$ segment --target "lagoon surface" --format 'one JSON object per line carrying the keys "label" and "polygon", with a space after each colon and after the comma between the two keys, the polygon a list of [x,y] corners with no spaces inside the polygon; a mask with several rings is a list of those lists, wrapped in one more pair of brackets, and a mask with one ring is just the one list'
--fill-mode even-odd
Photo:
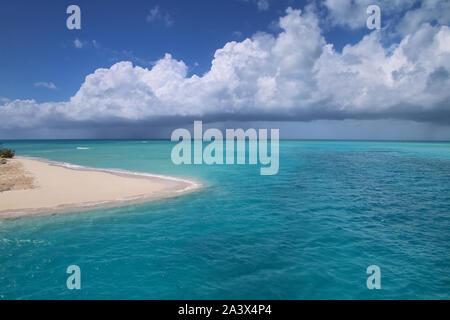
{"label": "lagoon surface", "polygon": [[[49,216],[0,221],[0,299],[450,299],[450,143],[434,142],[284,141],[280,141],[280,170],[277,176],[260,176],[260,166],[175,166],[170,159],[173,143],[166,141],[71,141],[7,141],[3,146],[15,149],[18,156],[38,157],[92,167],[121,169],[178,176],[199,181],[205,186],[201,191],[177,198],[117,208],[100,209]],[[82,289],[71,291],[66,288],[66,270],[71,264],[81,267]],[[381,269],[381,290],[368,290],[366,268],[377,264]]]}

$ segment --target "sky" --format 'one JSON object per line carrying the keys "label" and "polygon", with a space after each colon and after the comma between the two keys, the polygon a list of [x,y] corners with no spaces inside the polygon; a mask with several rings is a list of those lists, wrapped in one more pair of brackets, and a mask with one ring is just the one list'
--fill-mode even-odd
{"label": "sky", "polygon": [[[206,126],[222,128],[279,128],[282,139],[341,139],[450,140],[450,27],[450,1],[440,0],[325,0],[321,1],[263,0],[68,1],[56,0],[29,1],[17,0],[0,3],[0,139],[97,138],[169,138],[173,128],[190,128],[194,120],[203,120]],[[66,25],[68,6],[74,4],[81,8],[81,30],[69,30]],[[369,5],[378,5],[381,11],[381,28],[372,30],[367,27]]]}

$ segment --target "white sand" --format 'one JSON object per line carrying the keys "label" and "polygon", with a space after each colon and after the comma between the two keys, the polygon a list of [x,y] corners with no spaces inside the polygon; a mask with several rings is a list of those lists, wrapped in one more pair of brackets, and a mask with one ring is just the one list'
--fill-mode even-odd
{"label": "white sand", "polygon": [[33,187],[25,190],[15,190],[0,192],[0,218],[6,218],[56,212],[76,207],[93,207],[91,206],[118,204],[128,201],[145,200],[177,196],[185,192],[194,190],[199,186],[193,182],[169,177],[155,176],[151,177],[123,173],[117,174],[89,168],[78,170],[74,170],[33,159],[18,158],[10,161],[17,162],[22,165],[26,175],[34,177]]}

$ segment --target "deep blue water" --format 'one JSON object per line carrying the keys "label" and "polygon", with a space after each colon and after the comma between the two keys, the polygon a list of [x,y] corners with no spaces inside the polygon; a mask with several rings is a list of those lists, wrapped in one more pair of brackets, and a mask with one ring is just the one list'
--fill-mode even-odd
{"label": "deep blue water", "polygon": [[[25,141],[21,142],[7,142],[6,146],[16,149],[18,155],[39,157],[89,166],[176,175],[200,180],[206,186],[202,191],[175,199],[163,200],[143,205],[42,217],[0,221],[0,299],[106,299],[438,299],[450,299],[450,143],[380,142],[282,141],[280,148],[280,170],[277,176],[260,176],[258,166],[174,166],[170,159],[172,143],[162,141]],[[72,292],[66,288],[66,267],[74,264],[80,266],[82,275],[82,290]],[[377,264],[381,269],[382,290],[368,290],[366,286],[366,267]],[[81,146],[90,150],[76,150]]]}

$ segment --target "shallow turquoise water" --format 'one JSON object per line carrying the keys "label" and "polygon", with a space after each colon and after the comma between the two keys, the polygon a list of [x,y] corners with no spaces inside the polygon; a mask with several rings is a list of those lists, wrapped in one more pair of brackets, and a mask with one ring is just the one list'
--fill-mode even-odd
{"label": "shallow turquoise water", "polygon": [[[280,173],[276,176],[259,176],[259,166],[175,166],[170,162],[171,143],[164,141],[30,141],[24,142],[7,142],[6,146],[16,149],[18,155],[39,157],[89,166],[168,174],[199,179],[206,187],[200,192],[175,199],[159,201],[143,205],[0,222],[0,299],[105,299],[446,299],[450,297],[450,143],[282,141],[280,148]],[[66,288],[66,267],[74,264],[81,266],[83,290],[71,291]],[[380,265],[382,289],[371,291],[366,288],[366,268],[371,265]],[[90,150],[76,150],[87,146]]]}

